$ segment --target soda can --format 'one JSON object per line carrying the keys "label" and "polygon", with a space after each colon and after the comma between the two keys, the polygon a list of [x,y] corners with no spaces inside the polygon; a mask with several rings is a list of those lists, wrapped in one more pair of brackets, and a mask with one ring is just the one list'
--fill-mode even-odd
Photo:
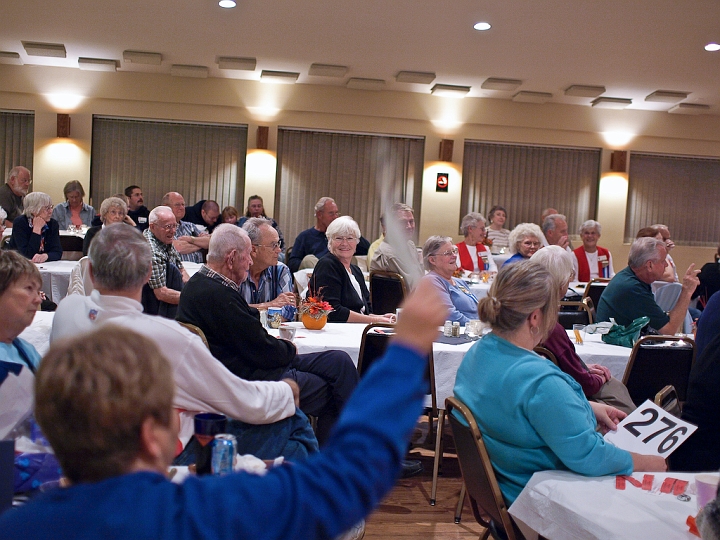
{"label": "soda can", "polygon": [[275,329],[279,328],[282,322],[282,308],[270,307],[267,311],[267,321],[268,327]]}
{"label": "soda can", "polygon": [[211,466],[213,475],[220,475],[227,474],[232,472],[237,452],[237,447],[236,436],[229,434],[219,434],[214,437],[213,445]]}

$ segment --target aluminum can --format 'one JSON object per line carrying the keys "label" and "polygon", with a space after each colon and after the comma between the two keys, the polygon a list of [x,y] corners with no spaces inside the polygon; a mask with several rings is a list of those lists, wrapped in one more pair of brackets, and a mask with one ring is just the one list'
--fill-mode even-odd
{"label": "aluminum can", "polygon": [[212,453],[211,469],[213,475],[220,475],[227,474],[232,472],[237,452],[237,447],[236,436],[229,434],[219,434],[214,437]]}

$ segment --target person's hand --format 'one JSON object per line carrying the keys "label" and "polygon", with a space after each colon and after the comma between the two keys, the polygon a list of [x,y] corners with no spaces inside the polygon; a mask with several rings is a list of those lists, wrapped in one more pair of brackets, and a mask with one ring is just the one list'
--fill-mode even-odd
{"label": "person's hand", "polygon": [[591,408],[592,408],[597,420],[599,430],[603,435],[609,431],[615,431],[620,421],[626,417],[626,413],[616,408],[602,403],[590,402]]}
{"label": "person's hand", "polygon": [[630,452],[633,462],[633,472],[641,471],[650,472],[663,472],[667,471],[667,464],[664,458],[657,456],[646,455]]}
{"label": "person's hand", "polygon": [[188,236],[184,236],[177,239],[173,240],[173,245],[180,255],[185,254],[194,253],[200,249],[199,247],[194,245],[187,239],[193,238]]}
{"label": "person's hand", "polygon": [[294,401],[296,408],[300,408],[300,390],[299,386],[295,380],[291,379],[282,379],[282,382],[284,382],[290,386],[292,390]]}
{"label": "person's hand", "polygon": [[682,285],[683,291],[692,293],[699,286],[700,282],[697,276],[700,271],[695,269],[695,265],[693,262],[688,268],[682,280]]}
{"label": "person's hand", "polygon": [[566,249],[569,245],[569,240],[568,236],[561,236],[557,244],[560,248]]}
{"label": "person's hand", "polygon": [[393,324],[397,322],[397,317],[395,314],[391,313],[387,313],[383,315],[386,318]]}
{"label": "person's hand", "polygon": [[607,367],[597,364],[587,364],[588,371],[592,374],[601,376],[604,380],[603,383],[608,382],[612,376],[609,369]]}
{"label": "person's hand", "polygon": [[48,255],[44,253],[40,254],[36,254],[32,257],[31,261],[34,263],[43,263],[47,261],[48,257]]}
{"label": "person's hand", "polygon": [[373,324],[378,323],[393,324],[395,321],[395,316],[393,315],[389,315],[385,314],[387,315],[373,315],[371,316],[372,322]]}
{"label": "person's hand", "polygon": [[669,238],[665,240],[666,248],[666,249],[668,252],[674,248],[675,246],[675,245],[672,239]]}
{"label": "person's hand", "polygon": [[422,353],[426,353],[431,350],[433,342],[438,334],[438,327],[442,325],[448,314],[447,310],[438,308],[442,305],[442,299],[439,292],[431,282],[426,280],[421,280],[413,293],[401,304],[402,314],[397,324],[395,340]]}
{"label": "person's hand", "polygon": [[286,292],[281,294],[276,298],[270,302],[266,303],[266,307],[282,307],[286,305],[296,305],[296,299],[295,294],[290,292]]}

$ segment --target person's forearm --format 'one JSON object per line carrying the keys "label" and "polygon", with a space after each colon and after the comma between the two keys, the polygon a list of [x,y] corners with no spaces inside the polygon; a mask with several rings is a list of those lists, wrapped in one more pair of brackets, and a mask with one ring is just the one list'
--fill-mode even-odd
{"label": "person's forearm", "polygon": [[692,291],[687,290],[683,290],[673,308],[668,314],[670,318],[669,322],[658,331],[662,334],[672,335],[677,332],[684,320],[691,300]]}
{"label": "person's forearm", "polygon": [[205,235],[207,236],[190,237],[189,243],[199,249],[208,249],[209,247],[210,235]]}
{"label": "person's forearm", "polygon": [[645,455],[632,452],[631,453],[633,465],[633,472],[641,471],[654,472],[663,472],[667,470],[667,464],[663,458],[658,456]]}
{"label": "person's forearm", "polygon": [[161,287],[152,290],[158,300],[170,304],[178,305],[180,298],[180,291],[173,290],[167,287]]}

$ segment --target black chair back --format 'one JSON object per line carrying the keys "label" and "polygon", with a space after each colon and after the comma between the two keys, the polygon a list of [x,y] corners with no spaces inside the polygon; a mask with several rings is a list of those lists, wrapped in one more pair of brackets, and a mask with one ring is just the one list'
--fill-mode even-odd
{"label": "black chair back", "polygon": [[558,322],[566,329],[572,329],[574,324],[581,324],[585,325],[592,324],[593,320],[592,312],[588,301],[583,300],[582,302],[560,302],[560,310],[558,314]]}
{"label": "black chair back", "polygon": [[522,539],[523,537],[510,517],[479,429],[471,412],[461,401],[450,396],[446,401],[446,409],[452,431],[460,467],[475,519],[482,526],[491,530],[494,538],[505,538],[509,540]]}
{"label": "black chair back", "polygon": [[607,284],[610,280],[606,278],[593,278],[587,285],[583,294],[583,298],[590,298],[592,301],[594,306],[598,307],[600,298],[606,288]]}
{"label": "black chair back", "polygon": [[695,343],[692,339],[672,336],[645,336],[636,342],[631,355],[623,377],[623,382],[626,386],[634,403],[638,406],[648,399],[653,401],[658,393],[668,385],[674,386],[679,400],[686,401],[690,372],[695,359]]}
{"label": "black chair back", "polygon": [[370,271],[370,302],[373,313],[378,314],[394,313],[406,296],[407,292],[404,278],[399,273],[380,271]]}
{"label": "black chair back", "polygon": [[662,409],[679,418],[682,412],[680,401],[679,401],[677,392],[672,385],[667,385],[660,391],[656,395],[654,400],[655,404],[662,408]]}
{"label": "black chair back", "polygon": [[[144,313],[152,315],[157,315],[172,319],[175,319],[178,307],[177,305],[171,304],[158,300],[154,293],[153,289],[146,283],[143,287],[142,292],[141,302],[143,306]],[[166,265],[166,286],[171,289],[181,291],[183,286],[182,275],[178,268],[173,264],[169,262]]]}

